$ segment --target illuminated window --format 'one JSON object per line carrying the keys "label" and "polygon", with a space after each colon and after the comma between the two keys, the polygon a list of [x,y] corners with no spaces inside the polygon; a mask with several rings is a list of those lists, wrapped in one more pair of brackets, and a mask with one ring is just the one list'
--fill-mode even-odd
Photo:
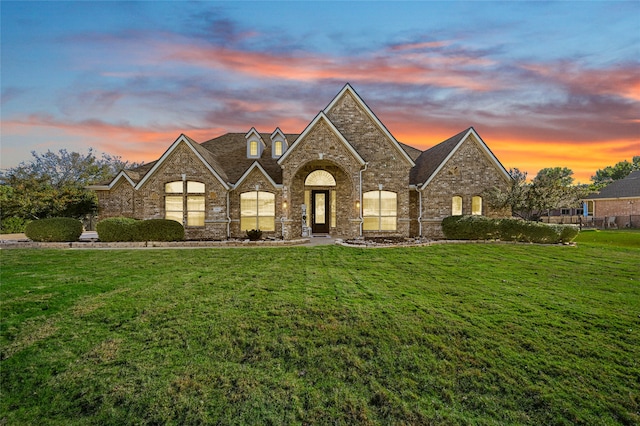
{"label": "illuminated window", "polygon": [[242,231],[257,229],[264,231],[275,231],[275,194],[261,191],[253,191],[240,194],[240,204],[241,214],[240,225]]}
{"label": "illuminated window", "polygon": [[397,222],[397,194],[389,191],[371,191],[363,193],[363,230],[370,231],[395,231]]}
{"label": "illuminated window", "polygon": [[478,196],[474,196],[473,198],[472,196],[472,215],[482,215],[482,197]]}
{"label": "illuminated window", "polygon": [[165,219],[174,220],[182,224],[185,224],[185,211],[186,213],[186,226],[200,227],[204,226],[205,214],[205,187],[204,183],[192,181],[173,181],[165,184]]}
{"label": "illuminated window", "polygon": [[458,196],[454,196],[453,198],[452,196],[452,216],[458,216],[462,215],[462,197]]}
{"label": "illuminated window", "polygon": [[251,141],[249,145],[249,153],[250,157],[258,157],[258,141],[254,141]]}
{"label": "illuminated window", "polygon": [[278,157],[282,156],[283,152],[283,142],[281,141],[275,141],[274,144],[273,151],[273,155],[274,157]]}
{"label": "illuminated window", "polygon": [[336,182],[334,177],[328,172],[324,170],[316,170],[308,175],[305,181],[305,186],[336,186]]}

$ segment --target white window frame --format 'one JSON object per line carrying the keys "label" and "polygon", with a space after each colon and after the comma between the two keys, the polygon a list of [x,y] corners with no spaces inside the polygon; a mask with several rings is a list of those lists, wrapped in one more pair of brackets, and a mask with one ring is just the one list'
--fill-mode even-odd
{"label": "white window frame", "polygon": [[[267,191],[248,191],[240,194],[239,200],[240,202],[240,225],[241,231],[245,231],[249,230],[258,229],[265,232],[271,232],[275,231],[275,216],[276,212],[275,199],[275,194]],[[260,214],[260,198],[261,194],[269,194],[269,199],[272,200],[273,210],[272,214],[267,215],[263,214]],[[243,198],[247,203],[251,203],[249,208],[253,209],[252,212],[255,212],[255,215],[247,215],[243,213]],[[265,219],[269,221],[268,227],[260,227],[261,219]],[[254,223],[250,226],[246,225],[247,221],[251,221],[254,218]],[[256,198],[252,198],[253,195]]]}
{"label": "white window frame", "polygon": [[[362,208],[363,212],[363,231],[392,232],[397,231],[397,214],[398,210],[397,205],[397,193],[391,191],[376,190],[363,193],[363,204]],[[393,214],[383,214],[382,209],[382,199],[383,194],[392,194],[395,201]],[[365,206],[367,198],[377,200],[373,206]],[[393,226],[384,226],[384,218],[393,218],[393,222],[387,222]],[[370,208],[373,210],[373,214],[366,214],[364,210]],[[371,194],[377,194],[377,197],[367,197]],[[372,222],[377,222],[377,226],[371,226]]]}
{"label": "white window frame", "polygon": [[[165,193],[164,205],[165,213],[165,219],[174,220],[182,224],[186,227],[195,228],[201,228],[205,226],[206,212],[206,187],[203,182],[195,181],[175,181],[164,183]],[[169,199],[174,198],[176,199],[181,197],[182,205],[182,210],[170,210],[167,208]],[[202,203],[202,209],[194,209],[190,207],[194,200]],[[194,184],[202,185],[202,190],[197,189],[193,190]],[[179,191],[174,188],[173,190],[169,189],[170,185],[178,187]],[[180,213],[181,220],[177,220],[176,213]]]}

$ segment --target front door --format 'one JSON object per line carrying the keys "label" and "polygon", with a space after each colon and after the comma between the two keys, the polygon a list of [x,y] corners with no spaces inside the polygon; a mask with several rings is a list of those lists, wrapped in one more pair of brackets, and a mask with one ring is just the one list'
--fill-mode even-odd
{"label": "front door", "polygon": [[329,220],[330,216],[329,205],[330,207],[329,198],[329,190],[313,190],[311,196],[312,212],[311,221],[312,233],[329,233]]}

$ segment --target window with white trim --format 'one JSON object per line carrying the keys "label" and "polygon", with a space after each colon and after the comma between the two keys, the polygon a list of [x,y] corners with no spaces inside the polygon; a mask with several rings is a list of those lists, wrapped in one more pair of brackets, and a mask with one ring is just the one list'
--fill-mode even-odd
{"label": "window with white trim", "polygon": [[388,191],[370,191],[363,193],[363,230],[368,231],[395,231],[397,227],[397,193]]}
{"label": "window with white trim", "polygon": [[276,158],[282,156],[283,152],[283,141],[282,141],[277,140],[273,142],[273,157]]}
{"label": "window with white trim", "polygon": [[242,231],[257,229],[264,231],[275,231],[275,194],[262,191],[252,191],[240,194],[240,208],[241,212],[240,225]]}
{"label": "window with white trim", "polygon": [[196,227],[200,227],[204,226],[205,214],[205,184],[200,182],[192,181],[173,181],[165,184],[165,219],[174,220],[187,226]]}
{"label": "window with white trim", "polygon": [[253,140],[249,142],[249,157],[254,158],[258,157],[258,141],[254,140]]}
{"label": "window with white trim", "polygon": [[453,198],[452,196],[452,211],[451,215],[454,216],[458,216],[462,215],[462,197],[458,196],[454,196]]}

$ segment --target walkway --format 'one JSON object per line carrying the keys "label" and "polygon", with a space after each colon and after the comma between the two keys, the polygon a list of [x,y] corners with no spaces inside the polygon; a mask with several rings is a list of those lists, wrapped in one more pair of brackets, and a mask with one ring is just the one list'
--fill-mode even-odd
{"label": "walkway", "polygon": [[[299,246],[310,246],[331,245],[336,243],[337,239],[329,236],[317,236],[315,237],[311,237],[308,242],[301,244],[296,244]],[[22,242],[28,242],[28,239],[24,233],[18,233],[14,234],[0,234],[0,243],[8,243],[12,245]],[[80,238],[80,242],[96,241],[98,237],[97,233],[94,231],[84,231]],[[205,245],[200,247],[206,247]]]}

